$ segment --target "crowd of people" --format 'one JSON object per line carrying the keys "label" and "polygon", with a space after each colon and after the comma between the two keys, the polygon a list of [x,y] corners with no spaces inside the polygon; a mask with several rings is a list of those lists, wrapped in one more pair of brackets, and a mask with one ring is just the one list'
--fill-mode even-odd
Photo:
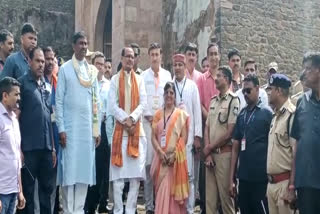
{"label": "crowd of people", "polygon": [[[134,42],[121,50],[121,61],[117,69],[112,69],[111,59],[107,59],[102,52],[89,52],[87,38],[84,32],[76,32],[72,38],[73,57],[65,62],[58,57],[53,47],[49,46],[40,48],[37,44],[37,32],[32,24],[26,22],[21,28],[20,51],[13,53],[15,41],[12,33],[4,29],[0,33],[0,214],[26,213],[56,214],[62,211],[66,214],[97,213],[133,214],[137,212],[137,202],[140,189],[144,191],[143,198],[147,214],[193,214],[196,205],[200,205],[200,213],[247,214],[294,214],[298,209],[301,214],[317,214],[320,209],[320,174],[318,165],[320,161],[319,127],[320,113],[320,52],[308,52],[302,57],[300,80],[294,83],[278,67],[277,62],[271,62],[266,70],[266,85],[261,85],[257,63],[251,58],[242,63],[242,56],[236,48],[231,49],[226,56],[222,56],[219,46],[214,43],[209,43],[206,51],[207,55],[201,62],[201,71],[196,70],[199,48],[193,43],[186,44],[183,52],[172,54],[172,73],[162,67],[162,49],[158,43],[151,43],[148,49],[149,68],[143,71],[139,67],[140,47]],[[227,57],[228,65],[220,65],[221,57]]]}

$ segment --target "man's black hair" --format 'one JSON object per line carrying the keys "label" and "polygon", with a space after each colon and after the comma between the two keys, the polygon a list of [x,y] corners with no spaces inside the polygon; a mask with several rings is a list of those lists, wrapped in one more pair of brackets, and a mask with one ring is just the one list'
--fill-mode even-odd
{"label": "man's black hair", "polygon": [[253,86],[259,86],[260,85],[259,80],[257,76],[258,75],[252,74],[250,74],[248,75],[244,78],[245,83],[246,82],[251,82],[255,85]]}
{"label": "man's black hair", "polygon": [[31,33],[36,35],[38,34],[34,27],[31,23],[25,23],[22,27],[21,31],[21,35],[28,34],[26,33]]}
{"label": "man's black hair", "polygon": [[0,81],[0,101],[2,101],[3,97],[3,93],[5,92],[9,94],[12,90],[13,87],[16,86],[20,87],[21,85],[17,80],[11,77],[6,77]]}
{"label": "man's black hair", "polygon": [[13,38],[13,34],[7,30],[6,29],[2,29],[1,31],[0,29],[0,42],[4,43],[8,38],[9,37]]}
{"label": "man's black hair", "polygon": [[228,56],[228,60],[229,60],[235,55],[239,56],[241,60],[241,56],[239,50],[235,48],[233,48],[229,51]]}
{"label": "man's black hair", "polygon": [[87,38],[87,37],[84,31],[78,31],[80,32],[75,32],[73,36],[72,35],[72,40],[73,44],[76,44],[79,39],[83,38]]}

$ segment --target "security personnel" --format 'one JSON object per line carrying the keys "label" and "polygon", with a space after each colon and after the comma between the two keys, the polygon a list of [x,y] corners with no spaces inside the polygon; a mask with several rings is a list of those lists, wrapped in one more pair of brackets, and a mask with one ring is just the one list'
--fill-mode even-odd
{"label": "security personnel", "polygon": [[226,66],[222,66],[218,70],[215,82],[216,86],[220,93],[212,98],[205,129],[205,143],[204,154],[206,158],[205,164],[206,166],[206,213],[208,214],[217,213],[218,207],[218,201],[220,201],[223,213],[226,214],[231,214],[235,213],[234,204],[233,200],[229,195],[228,190],[229,184],[228,180],[230,171],[231,155],[232,148],[231,139],[232,134],[240,106],[240,102],[238,98],[230,89],[230,85],[232,81],[232,72],[230,68]]}
{"label": "security personnel", "polygon": [[268,143],[267,168],[268,180],[269,181],[267,191],[269,211],[270,214],[290,214],[294,212],[289,205],[289,201],[293,200],[295,196],[295,191],[293,181],[294,176],[292,172],[293,152],[293,148],[295,145],[294,141],[290,140],[290,132],[295,111],[296,108],[289,98],[291,82],[289,78],[282,74],[273,74],[269,80],[267,91],[269,97],[269,101],[272,106],[274,106],[274,112],[269,134]]}
{"label": "security personnel", "polygon": [[245,108],[241,110],[237,118],[232,137],[232,151],[229,182],[230,182],[229,190],[232,197],[236,196],[234,180],[236,172],[239,183],[238,188],[239,192],[238,195],[240,211],[241,213],[250,214],[263,214],[268,213],[268,208],[266,196],[267,185],[268,183],[266,170],[268,141],[268,135],[270,126],[272,119],[272,112],[269,106],[261,105],[259,98],[259,88],[260,86],[258,76],[250,74],[245,77],[242,91],[245,97],[247,104]]}

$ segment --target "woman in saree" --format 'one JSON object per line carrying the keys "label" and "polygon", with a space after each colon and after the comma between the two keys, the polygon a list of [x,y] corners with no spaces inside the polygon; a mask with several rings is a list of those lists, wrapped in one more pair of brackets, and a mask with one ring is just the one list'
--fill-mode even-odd
{"label": "woman in saree", "polygon": [[185,147],[187,140],[188,120],[188,116],[186,112],[180,109],[175,107],[176,93],[174,83],[168,82],[164,88],[164,108],[157,111],[154,116],[152,126],[152,142],[155,153],[151,167],[151,175],[153,179],[155,187],[155,214],[186,214],[186,200],[189,194],[188,172],[187,165],[186,152]]}

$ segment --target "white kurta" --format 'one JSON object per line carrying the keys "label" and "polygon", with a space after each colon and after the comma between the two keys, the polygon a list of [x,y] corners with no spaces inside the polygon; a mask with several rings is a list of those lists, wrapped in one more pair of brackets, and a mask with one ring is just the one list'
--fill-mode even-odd
{"label": "white kurta", "polygon": [[[157,89],[156,86],[156,78],[154,77],[154,73],[152,69],[150,68],[146,70],[141,74],[141,75],[144,80],[147,96],[147,105],[145,110],[143,114],[145,116],[153,116],[156,110],[163,107],[163,99],[164,87],[166,83],[172,81],[171,75],[170,72],[162,68],[160,68],[159,73],[159,84]],[[147,150],[146,165],[151,165],[153,156],[153,148],[151,140],[152,129],[151,124],[150,122],[144,119],[143,120],[143,125],[147,140]]]}
{"label": "white kurta", "polygon": [[[193,175],[193,158],[192,149],[195,136],[202,137],[202,124],[201,109],[199,92],[197,86],[194,81],[185,78],[179,82],[174,79],[176,91],[176,103],[178,107],[181,102],[185,105],[187,113],[189,114],[190,120],[187,145],[186,147],[187,151],[187,156],[188,170],[190,175]],[[182,95],[182,100],[180,97],[179,90]],[[183,86],[185,81],[185,86]]]}
{"label": "white kurta", "polygon": [[[259,99],[261,100],[261,104],[264,106],[268,106],[269,105],[268,101],[268,97],[266,91],[264,89],[260,88],[259,91]],[[236,91],[236,95],[239,97],[240,101],[240,110],[242,110],[247,104],[245,100],[244,95],[242,92],[242,89],[238,89],[240,90]]]}
{"label": "white kurta", "polygon": [[[59,72],[59,79],[56,91],[56,122],[58,127],[59,133],[64,132],[66,133],[66,147],[61,150],[60,154],[61,158],[58,162],[57,185],[67,186],[79,183],[92,185],[96,183],[95,170],[95,139],[93,138],[92,127],[93,122],[92,107],[92,92],[91,88],[86,88],[81,85],[73,67],[72,61],[70,60],[62,65]],[[98,83],[96,80],[92,87],[95,87],[95,91],[99,106],[99,100],[100,100],[98,87]],[[80,62],[80,71],[84,73],[82,64]]]}
{"label": "white kurta", "polygon": [[102,120],[104,116],[106,116],[108,100],[108,94],[110,87],[110,81],[108,80],[103,76],[101,80],[98,82],[99,86],[100,102],[100,109],[101,109],[100,113],[100,117]]}
{"label": "white kurta", "polygon": [[[146,150],[146,140],[141,120],[142,114],[145,108],[147,102],[147,98],[143,79],[139,75],[135,74],[139,89],[139,104],[136,109],[132,112],[127,111],[119,107],[119,82],[120,72],[113,76],[111,80],[109,95],[110,101],[110,110],[116,121],[122,123],[130,116],[136,121],[140,122],[140,130],[139,153],[139,158],[134,158],[127,156],[127,150],[128,136],[125,130],[123,133],[122,146],[123,167],[119,167],[115,166],[110,163],[110,181],[121,179],[136,178],[141,179],[145,179],[145,172]],[[130,75],[126,74],[126,80],[125,87],[129,87],[131,88],[130,81]],[[126,99],[125,97],[126,102],[131,91],[127,88],[126,88],[125,93]],[[130,103],[126,103],[126,107],[128,104],[130,107]]]}

